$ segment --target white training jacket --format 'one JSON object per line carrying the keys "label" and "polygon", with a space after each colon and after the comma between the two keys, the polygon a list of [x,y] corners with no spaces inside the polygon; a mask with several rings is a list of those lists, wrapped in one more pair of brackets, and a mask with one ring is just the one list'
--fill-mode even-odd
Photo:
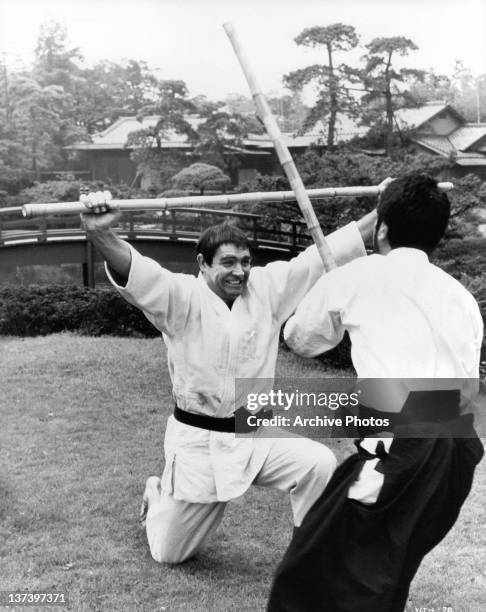
{"label": "white training jacket", "polygon": [[[291,349],[304,356],[311,357],[333,348],[348,330],[352,344],[352,359],[362,390],[361,401],[368,406],[390,412],[398,412],[409,392],[414,389],[461,389],[461,412],[481,410],[469,401],[478,393],[480,353],[483,334],[483,323],[478,305],[473,297],[458,281],[430,262],[424,251],[404,247],[394,249],[384,256],[377,254],[351,262],[321,278],[307,294],[284,328],[285,340]],[[375,503],[383,483],[383,475],[375,470],[378,458],[366,462],[358,479],[349,490],[348,497],[364,503]],[[359,444],[371,453],[375,452],[376,445],[381,439],[388,453],[393,438],[366,438]]]}
{"label": "white training jacket", "polygon": [[[203,277],[170,272],[151,259],[140,255],[133,247],[130,273],[125,287],[118,286],[107,270],[108,278],[124,298],[140,309],[162,334],[167,350],[168,365],[173,388],[174,400],[182,410],[218,417],[230,417],[239,406],[235,398],[235,379],[269,379],[269,391],[275,372],[280,327],[295,310],[298,304],[323,273],[323,267],[316,246],[311,246],[289,262],[279,261],[251,269],[246,289],[235,301],[231,309],[207,285]],[[247,490],[262,467],[273,440],[265,437],[264,429],[246,437],[236,438],[234,434],[209,431],[182,424],[170,416],[168,421],[165,439],[165,454],[166,464],[162,480],[162,490],[180,500],[202,503],[225,501],[239,496]],[[326,237],[338,265],[367,254],[355,222]]]}
{"label": "white training jacket", "polygon": [[403,247],[391,250],[387,255],[376,254],[350,263],[320,279],[301,302],[296,312],[286,324],[284,333],[287,344],[296,352],[308,357],[320,354],[334,347],[343,337],[345,330],[349,332],[352,343],[352,359],[358,378],[478,379],[483,324],[478,304],[470,293],[454,278],[430,262],[426,253],[421,250]]}

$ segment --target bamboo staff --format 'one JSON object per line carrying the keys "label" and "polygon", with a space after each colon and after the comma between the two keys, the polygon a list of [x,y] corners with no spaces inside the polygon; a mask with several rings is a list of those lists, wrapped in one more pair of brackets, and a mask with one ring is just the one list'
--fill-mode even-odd
{"label": "bamboo staff", "polygon": [[312,205],[299,174],[288,149],[284,142],[279,128],[272,114],[265,97],[260,88],[232,23],[225,23],[223,26],[231,42],[247,81],[258,113],[274,145],[278,157],[287,177],[310,233],[317,247],[326,271],[332,270],[336,265],[331,252],[314,211]]}
{"label": "bamboo staff", "polygon": [[[109,200],[111,204],[123,212],[147,210],[161,211],[179,208],[209,206],[219,207],[247,203],[261,203],[295,201],[296,197],[294,191],[279,191],[275,192],[261,192],[208,196],[190,196],[170,198],[137,199],[125,200]],[[84,204],[77,202],[64,202],[60,203],[27,204],[22,207],[23,216],[29,218],[41,216],[75,214],[86,212]],[[381,191],[378,186],[360,186],[356,187],[307,189],[307,196],[311,199],[319,199],[335,197],[377,197]],[[453,189],[453,184],[448,182],[438,183],[439,190],[446,192]]]}

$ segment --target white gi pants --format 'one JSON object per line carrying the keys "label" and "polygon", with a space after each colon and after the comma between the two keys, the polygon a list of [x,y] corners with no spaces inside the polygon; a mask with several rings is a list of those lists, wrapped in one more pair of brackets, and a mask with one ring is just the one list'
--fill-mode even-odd
{"label": "white gi pants", "polygon": [[[322,492],[330,479],[336,467],[336,460],[332,451],[322,444],[308,439],[299,438],[277,438],[272,446],[264,463],[253,484],[260,486],[266,486],[290,493],[290,498],[295,526],[299,526],[307,512]],[[152,556],[157,562],[179,563],[191,557],[200,549],[204,542],[216,529],[222,519],[225,507],[227,502],[201,503],[192,503],[174,499],[171,495],[161,494],[160,501],[149,506],[146,521],[146,533]]]}

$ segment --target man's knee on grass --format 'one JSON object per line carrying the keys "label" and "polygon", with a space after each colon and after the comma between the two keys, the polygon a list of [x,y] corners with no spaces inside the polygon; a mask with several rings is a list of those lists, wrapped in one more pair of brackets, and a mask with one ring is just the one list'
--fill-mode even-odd
{"label": "man's knee on grass", "polygon": [[180,564],[188,560],[192,555],[183,555],[177,554],[173,551],[162,551],[158,549],[153,551],[151,548],[151,553],[152,557],[156,562],[160,563],[169,564],[173,565]]}
{"label": "man's knee on grass", "polygon": [[172,564],[179,564],[185,562],[195,554],[194,550],[186,551],[180,549],[182,548],[172,546],[166,541],[162,541],[159,539],[152,539],[149,543],[151,555],[154,560],[159,563]]}

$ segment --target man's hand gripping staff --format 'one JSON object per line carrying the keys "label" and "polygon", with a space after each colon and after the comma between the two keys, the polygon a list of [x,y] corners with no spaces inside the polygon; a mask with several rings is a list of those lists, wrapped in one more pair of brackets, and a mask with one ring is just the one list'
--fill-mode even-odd
{"label": "man's hand gripping staff", "polygon": [[80,201],[86,208],[86,212],[81,213],[81,226],[86,232],[88,237],[109,264],[111,272],[115,274],[117,280],[121,285],[125,285],[129,274],[131,263],[131,254],[129,245],[118,237],[112,229],[119,221],[121,214],[117,207],[110,204],[112,197],[110,191],[100,191],[87,194],[83,192],[80,197]]}

